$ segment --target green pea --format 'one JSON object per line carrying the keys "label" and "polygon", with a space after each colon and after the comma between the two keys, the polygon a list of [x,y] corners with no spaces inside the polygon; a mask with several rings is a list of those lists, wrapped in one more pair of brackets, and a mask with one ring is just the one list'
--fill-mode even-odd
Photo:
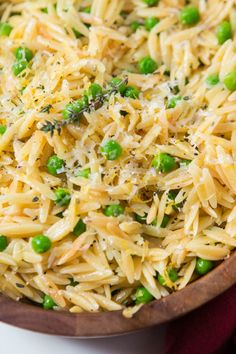
{"label": "green pea", "polygon": [[13,28],[10,24],[6,23],[0,23],[0,36],[3,36],[8,37],[10,34]]}
{"label": "green pea", "polygon": [[135,87],[131,86],[127,86],[126,90],[124,92],[124,96],[127,97],[135,99],[139,98],[140,91]]}
{"label": "green pea", "polygon": [[43,308],[47,310],[52,309],[53,309],[53,307],[57,306],[56,304],[51,297],[52,296],[46,295],[45,295],[43,299]]}
{"label": "green pea", "polygon": [[170,220],[170,216],[166,214],[165,214],[162,220],[162,222],[160,226],[162,228],[166,228],[166,227],[168,224]]}
{"label": "green pea", "polygon": [[71,197],[70,193],[67,189],[63,188],[59,188],[54,192],[55,196],[55,203],[60,206],[66,206],[70,203]]}
{"label": "green pea", "polygon": [[159,0],[143,0],[143,2],[147,4],[149,7],[157,5],[159,2]]}
{"label": "green pea", "polygon": [[84,97],[82,99],[75,101],[66,105],[65,109],[62,112],[63,118],[65,119],[69,119],[73,117],[73,116],[78,114],[86,107],[87,103],[87,99],[88,98]]}
{"label": "green pea", "polygon": [[231,25],[229,21],[222,21],[218,26],[216,31],[216,35],[218,40],[218,43],[221,45],[229,39],[232,39],[233,35],[232,29]]}
{"label": "green pea", "polygon": [[225,86],[228,90],[232,92],[236,90],[236,70],[234,70],[232,71],[225,76],[224,81],[223,81]]}
{"label": "green pea", "polygon": [[122,154],[122,148],[118,142],[114,140],[107,140],[101,147],[101,154],[105,156],[107,160],[117,160]]}
{"label": "green pea", "polygon": [[115,77],[114,78],[110,80],[109,85],[110,89],[111,88],[119,87],[119,90],[118,90],[120,94],[124,94],[124,93],[126,89],[126,84],[121,82],[124,81],[121,78]]}
{"label": "green pea", "polygon": [[183,8],[180,13],[180,20],[183,25],[193,25],[197,24],[200,20],[200,14],[198,8],[197,8],[193,6],[188,6],[184,8]]}
{"label": "green pea", "polygon": [[178,101],[182,100],[182,97],[180,96],[175,96],[171,98],[168,100],[167,108],[170,109],[171,109],[175,108],[178,102]]}
{"label": "green pea", "polygon": [[32,247],[35,252],[40,254],[43,253],[47,252],[51,247],[51,240],[46,236],[42,234],[33,237],[32,242]]}
{"label": "green pea", "polygon": [[7,126],[5,125],[0,124],[0,135],[3,135],[6,131],[7,130]]}
{"label": "green pea", "polygon": [[46,14],[48,14],[48,9],[49,8],[45,7],[40,10],[40,11]]}
{"label": "green pea", "polygon": [[206,79],[206,81],[205,81],[208,86],[214,86],[218,84],[220,80],[219,77],[219,75],[217,74],[213,74],[209,75]]}
{"label": "green pea", "polygon": [[81,170],[81,169],[76,172],[75,176],[78,177],[82,177],[88,179],[91,173],[91,169],[89,168],[88,168]]}
{"label": "green pea", "polygon": [[28,62],[30,62],[32,60],[33,56],[34,56],[32,51],[29,48],[25,47],[18,47],[15,52],[15,56],[17,60],[17,61],[26,60]]}
{"label": "green pea", "polygon": [[172,282],[176,282],[177,281],[179,277],[177,271],[173,268],[172,268],[168,270],[168,275],[170,279]]}
{"label": "green pea", "polygon": [[[173,282],[176,282],[177,281],[179,277],[177,271],[173,268],[172,268],[168,270],[168,275],[169,279]],[[157,278],[159,283],[161,284],[159,285],[166,286],[166,280],[164,276],[160,274],[158,274]]]}
{"label": "green pea", "polygon": [[83,7],[82,12],[90,14],[91,12],[91,8],[92,7],[88,6],[84,8]]}
{"label": "green pea", "polygon": [[171,190],[167,193],[169,194],[167,195],[170,200],[175,200],[175,199],[179,192],[179,190]]}
{"label": "green pea", "polygon": [[[142,224],[146,224],[147,213],[143,213],[145,214],[142,216],[138,214],[135,213],[134,216],[135,221],[136,221]],[[156,226],[157,224],[157,219],[155,218],[151,223],[152,226]]]}
{"label": "green pea", "polygon": [[147,31],[151,31],[152,28],[156,26],[155,25],[159,23],[159,19],[155,17],[148,17],[147,19],[146,17],[144,24],[145,28]]}
{"label": "green pea", "polygon": [[137,21],[133,21],[130,25],[131,28],[134,33],[135,31],[136,33],[137,29],[141,27],[141,23],[140,23]]}
{"label": "green pea", "polygon": [[171,171],[177,167],[177,165],[175,159],[170,155],[166,153],[158,153],[154,158],[152,162],[152,167],[153,167],[158,171],[159,171],[163,173],[167,173]]}
{"label": "green pea", "polygon": [[17,76],[28,67],[28,61],[26,60],[20,60],[13,64],[12,69],[15,76]]}
{"label": "green pea", "polygon": [[142,74],[149,74],[154,72],[158,67],[157,63],[149,56],[147,56],[139,60],[138,65],[139,72]]}
{"label": "green pea", "polygon": [[79,115],[80,111],[81,113],[82,107],[80,107],[74,102],[72,103],[67,104],[65,108],[62,112],[62,114],[64,119],[70,119],[73,115],[78,113]]}
{"label": "green pea", "polygon": [[89,98],[87,93],[85,93],[83,97],[75,102],[78,102],[76,103],[83,105],[83,108],[87,106],[89,103]]}
{"label": "green pea", "polygon": [[78,39],[84,36],[83,35],[83,34],[73,27],[72,30],[76,38]]}
{"label": "green pea", "polygon": [[158,274],[158,278],[157,276],[158,282],[161,284],[159,285],[165,286],[166,282],[165,277],[159,273]]}
{"label": "green pea", "polygon": [[151,223],[152,226],[157,226],[157,218],[155,218]]}
{"label": "green pea", "polygon": [[180,166],[183,167],[187,167],[192,161],[191,160],[183,159],[180,161]]}
{"label": "green pea", "polygon": [[98,96],[102,94],[103,90],[101,86],[98,84],[95,83],[91,84],[91,85],[88,90],[88,96],[94,99]]}
{"label": "green pea", "polygon": [[[168,199],[174,201],[175,201],[175,199],[179,192],[179,190],[170,190],[168,193]],[[179,212],[182,207],[183,207],[184,203],[184,201],[183,201],[179,203],[175,203],[172,205],[172,209],[173,208],[175,212]]]}
{"label": "green pea", "polygon": [[112,204],[114,205],[110,205],[105,208],[103,212],[104,214],[105,215],[109,217],[118,217],[120,215],[124,214],[124,208],[119,204]]}
{"label": "green pea", "polygon": [[140,223],[143,224],[145,224],[146,223],[147,213],[146,214],[145,212],[143,216],[135,213],[134,216],[135,220]]}
{"label": "green pea", "polygon": [[80,219],[79,220],[74,228],[73,233],[75,236],[79,236],[86,231],[86,224],[82,221],[84,220]]}
{"label": "green pea", "polygon": [[64,161],[57,156],[58,155],[53,155],[48,159],[47,166],[48,172],[53,175],[57,175],[57,174],[61,173],[61,171],[65,165]]}
{"label": "green pea", "polygon": [[6,236],[2,235],[0,235],[0,252],[4,251],[7,247],[8,245],[8,241]]}
{"label": "green pea", "polygon": [[146,288],[141,286],[142,287],[138,287],[135,294],[136,302],[137,305],[143,303],[148,303],[153,300],[153,296],[152,295]]}
{"label": "green pea", "polygon": [[204,275],[210,271],[213,267],[213,265],[214,265],[212,261],[200,258],[197,258],[196,265],[195,269],[198,274],[200,275]]}

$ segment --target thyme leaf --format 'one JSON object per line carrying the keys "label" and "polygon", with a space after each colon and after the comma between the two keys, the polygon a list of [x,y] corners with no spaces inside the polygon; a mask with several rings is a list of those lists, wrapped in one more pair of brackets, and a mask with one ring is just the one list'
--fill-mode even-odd
{"label": "thyme leaf", "polygon": [[93,111],[95,111],[102,107],[105,102],[108,101],[111,96],[118,93],[121,86],[128,83],[128,78],[126,77],[117,85],[110,83],[108,88],[102,94],[98,94],[96,98],[91,98],[87,104],[79,112],[77,111],[71,110],[69,113],[69,117],[68,119],[60,120],[55,120],[51,121],[47,120],[45,122],[42,126],[40,130],[50,133],[52,137],[56,130],[60,136],[62,129],[64,126],[78,122],[79,122],[80,118],[85,114],[83,113],[89,113]]}
{"label": "thyme leaf", "polygon": [[46,106],[41,109],[40,113],[50,113],[50,111],[52,107],[52,105],[50,104]]}

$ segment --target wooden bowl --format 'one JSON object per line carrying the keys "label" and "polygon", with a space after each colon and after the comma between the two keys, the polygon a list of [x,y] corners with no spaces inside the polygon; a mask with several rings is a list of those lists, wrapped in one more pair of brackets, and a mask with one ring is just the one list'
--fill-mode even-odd
{"label": "wooden bowl", "polygon": [[65,312],[47,311],[35,306],[20,302],[16,302],[3,296],[0,296],[0,320],[6,323],[22,328],[44,333],[66,336],[81,337],[100,337],[123,334],[166,322],[183,315],[207,302],[226,290],[236,282],[236,251],[230,257],[208,274],[179,291],[159,300],[156,300],[144,306],[133,318],[129,319],[124,318],[121,311],[110,312],[73,314]]}

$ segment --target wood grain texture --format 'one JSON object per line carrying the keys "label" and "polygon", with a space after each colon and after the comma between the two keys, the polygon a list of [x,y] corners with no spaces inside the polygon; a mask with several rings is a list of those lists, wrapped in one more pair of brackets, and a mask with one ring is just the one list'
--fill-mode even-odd
{"label": "wood grain texture", "polygon": [[223,262],[216,268],[205,276],[189,285],[185,288],[164,298],[152,302],[144,306],[133,318],[129,319],[124,318],[121,311],[97,313],[92,314],[88,313],[72,314],[65,312],[47,311],[35,306],[24,303],[13,301],[3,296],[0,296],[0,321],[22,328],[44,333],[66,336],[85,337],[96,337],[122,334],[138,330],[166,322],[183,315],[212,299],[226,290],[236,282],[236,251],[231,256],[231,257]]}

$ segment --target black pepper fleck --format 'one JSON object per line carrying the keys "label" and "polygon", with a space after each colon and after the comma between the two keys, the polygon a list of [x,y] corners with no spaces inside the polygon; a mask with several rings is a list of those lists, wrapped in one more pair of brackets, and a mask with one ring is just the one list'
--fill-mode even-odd
{"label": "black pepper fleck", "polygon": [[37,196],[33,198],[32,201],[33,202],[38,202],[39,200],[39,196],[38,198]]}

